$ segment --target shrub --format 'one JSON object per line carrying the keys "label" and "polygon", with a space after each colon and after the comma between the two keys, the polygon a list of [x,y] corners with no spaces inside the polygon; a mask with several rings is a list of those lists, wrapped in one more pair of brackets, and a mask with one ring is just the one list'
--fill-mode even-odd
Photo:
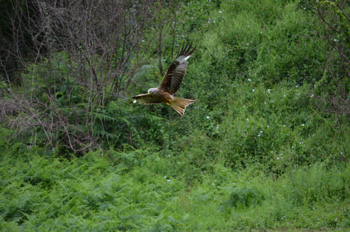
{"label": "shrub", "polygon": [[243,189],[234,188],[231,193],[228,200],[224,203],[231,205],[231,207],[240,208],[248,207],[252,205],[258,204],[264,199],[263,195],[253,188],[241,188]]}

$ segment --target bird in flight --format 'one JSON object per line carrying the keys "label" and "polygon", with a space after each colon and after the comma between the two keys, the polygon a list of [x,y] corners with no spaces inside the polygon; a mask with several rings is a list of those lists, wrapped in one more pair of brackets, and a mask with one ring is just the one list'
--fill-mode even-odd
{"label": "bird in flight", "polygon": [[159,87],[155,88],[150,88],[147,94],[141,94],[131,97],[134,103],[138,103],[146,105],[150,104],[163,103],[170,106],[182,117],[184,113],[187,106],[195,102],[195,99],[187,99],[175,97],[174,95],[178,90],[184,78],[188,64],[188,60],[193,52],[195,51],[196,47],[192,48],[192,43],[187,42],[186,45],[183,43],[182,47],[176,59],[172,63],[165,74],[161,83]]}

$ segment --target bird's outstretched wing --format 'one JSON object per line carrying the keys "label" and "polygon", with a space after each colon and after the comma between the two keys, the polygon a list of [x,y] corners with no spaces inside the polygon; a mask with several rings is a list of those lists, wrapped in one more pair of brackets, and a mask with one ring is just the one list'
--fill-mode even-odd
{"label": "bird's outstretched wing", "polygon": [[146,105],[159,103],[163,103],[162,102],[159,98],[154,96],[151,94],[141,94],[137,95],[130,98],[134,101],[135,104],[135,101],[138,103]]}
{"label": "bird's outstretched wing", "polygon": [[192,50],[192,43],[187,42],[186,45],[183,43],[182,47],[177,57],[172,63],[168,69],[161,83],[159,88],[164,91],[168,92],[172,94],[176,93],[178,89],[179,89],[185,75],[187,66],[188,66],[188,62],[187,61],[193,52],[194,52],[196,48],[195,46]]}

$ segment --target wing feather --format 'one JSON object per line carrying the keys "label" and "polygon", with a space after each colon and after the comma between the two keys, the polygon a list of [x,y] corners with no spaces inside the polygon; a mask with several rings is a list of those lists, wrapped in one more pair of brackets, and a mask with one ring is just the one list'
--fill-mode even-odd
{"label": "wing feather", "polygon": [[192,50],[192,44],[188,41],[185,46],[185,43],[183,43],[182,47],[177,57],[172,63],[168,69],[160,85],[160,89],[161,89],[172,94],[176,93],[180,87],[186,73],[186,69],[188,65],[187,61],[193,52],[194,52],[196,48],[195,46]]}
{"label": "wing feather", "polygon": [[162,103],[162,101],[157,97],[151,94],[141,94],[137,95],[130,98],[133,99],[138,103],[146,105],[160,103]]}

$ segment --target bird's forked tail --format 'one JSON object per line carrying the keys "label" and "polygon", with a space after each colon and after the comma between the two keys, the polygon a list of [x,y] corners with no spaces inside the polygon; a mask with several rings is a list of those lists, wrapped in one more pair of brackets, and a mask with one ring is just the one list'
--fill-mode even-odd
{"label": "bird's forked tail", "polygon": [[187,106],[195,102],[197,100],[191,99],[187,99],[174,97],[176,98],[172,101],[171,101],[170,105],[180,116],[181,118],[184,114],[185,110]]}

